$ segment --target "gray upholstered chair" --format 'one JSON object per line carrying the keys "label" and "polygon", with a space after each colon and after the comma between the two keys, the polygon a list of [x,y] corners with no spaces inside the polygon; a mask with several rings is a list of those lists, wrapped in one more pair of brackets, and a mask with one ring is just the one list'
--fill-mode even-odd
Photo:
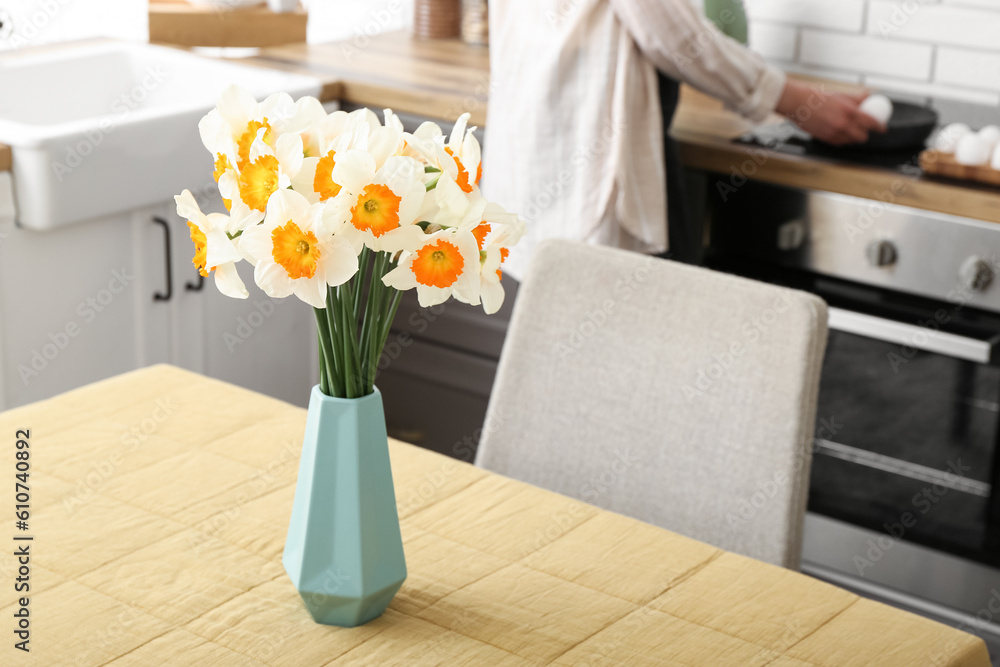
{"label": "gray upholstered chair", "polygon": [[542,244],[520,290],[501,357],[476,462],[481,467],[585,501],[763,561],[795,568],[799,563],[820,369],[826,338],[826,306],[816,296],[702,269],[614,249],[556,241]]}

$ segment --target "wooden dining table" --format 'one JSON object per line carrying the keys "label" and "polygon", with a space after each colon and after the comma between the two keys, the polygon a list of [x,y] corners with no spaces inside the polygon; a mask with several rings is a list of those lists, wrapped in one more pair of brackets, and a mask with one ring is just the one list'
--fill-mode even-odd
{"label": "wooden dining table", "polygon": [[[389,443],[409,577],[385,614],[362,627],[345,629],[314,624],[281,564],[306,416],[304,409],[174,367],[160,365],[121,375],[0,415],[6,460],[7,544],[1,549],[3,665],[115,665],[671,665],[807,667],[952,665],[988,667],[984,641],[967,633],[870,600],[793,571],[773,566],[397,441]],[[27,462],[27,492],[15,499],[16,462]],[[14,502],[29,506],[16,518]]]}

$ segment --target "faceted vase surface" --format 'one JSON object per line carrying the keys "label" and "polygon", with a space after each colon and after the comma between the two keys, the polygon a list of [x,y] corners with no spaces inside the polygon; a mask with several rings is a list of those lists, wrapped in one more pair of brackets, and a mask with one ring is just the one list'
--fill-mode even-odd
{"label": "faceted vase surface", "polygon": [[377,388],[373,394],[354,399],[326,397],[317,386],[312,390],[292,513],[282,561],[287,572],[316,623],[346,627],[360,626],[382,614],[407,576],[392,479],[382,398]]}

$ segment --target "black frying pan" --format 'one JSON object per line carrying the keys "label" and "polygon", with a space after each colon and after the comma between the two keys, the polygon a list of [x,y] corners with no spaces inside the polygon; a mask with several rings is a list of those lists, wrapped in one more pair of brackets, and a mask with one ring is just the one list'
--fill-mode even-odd
{"label": "black frying pan", "polygon": [[906,102],[893,100],[893,112],[887,124],[886,133],[870,132],[868,140],[863,143],[839,147],[827,146],[831,149],[846,148],[857,150],[898,150],[923,148],[927,138],[936,126],[939,119],[938,114],[934,109]]}

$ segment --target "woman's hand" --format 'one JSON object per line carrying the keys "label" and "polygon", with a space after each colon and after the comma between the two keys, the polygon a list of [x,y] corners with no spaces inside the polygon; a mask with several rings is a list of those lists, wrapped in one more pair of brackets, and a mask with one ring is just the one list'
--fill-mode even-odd
{"label": "woman's hand", "polygon": [[859,106],[868,94],[852,95],[841,93],[826,93],[788,78],[775,111],[785,116],[814,137],[829,144],[840,145],[865,142],[870,131],[884,132],[886,128],[883,124],[860,110]]}

